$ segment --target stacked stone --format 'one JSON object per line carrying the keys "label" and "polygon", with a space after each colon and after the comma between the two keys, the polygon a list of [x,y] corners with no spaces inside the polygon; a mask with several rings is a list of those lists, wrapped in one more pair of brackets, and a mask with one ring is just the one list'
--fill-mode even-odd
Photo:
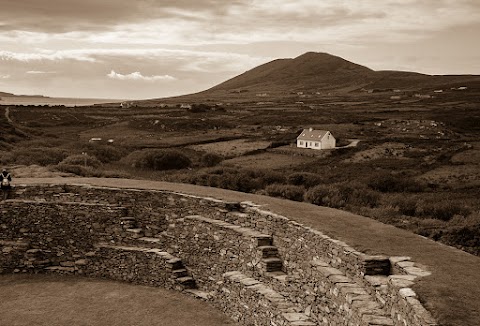
{"label": "stacked stone", "polygon": [[290,326],[314,326],[318,324],[311,321],[304,313],[298,312],[295,306],[286,300],[284,296],[270,288],[265,284],[255,279],[249,277],[238,271],[224,273],[222,282],[217,283],[218,288],[217,291],[218,299],[215,304],[228,311],[232,318],[245,325],[267,325]]}
{"label": "stacked stone", "polygon": [[169,289],[183,290],[184,289],[191,289],[196,287],[195,281],[189,274],[185,268],[181,260],[166,252],[155,248],[150,248],[119,246],[115,246],[104,244],[99,244],[96,251],[95,259],[92,258],[86,267],[86,272],[89,276],[100,277],[140,284],[163,287]]}
{"label": "stacked stone", "polygon": [[[217,200],[167,192],[75,186],[41,186],[28,188],[17,187],[15,196],[36,201],[10,202],[2,203],[2,210],[8,215],[0,236],[4,240],[28,238],[34,248],[43,249],[43,254],[54,265],[46,268],[72,268],[78,271],[146,284],[156,283],[175,288],[175,279],[183,277],[179,269],[171,270],[164,261],[158,265],[149,265],[149,260],[155,261],[160,258],[141,249],[117,251],[105,249],[87,261],[82,261],[95,242],[121,243],[128,241],[144,245],[148,243],[160,248],[169,243],[168,252],[180,254],[192,269],[199,284],[208,290],[223,281],[222,274],[234,270],[260,278],[264,283],[275,287],[279,293],[288,297],[303,312],[322,324],[324,317],[334,321],[337,315],[346,314],[353,323],[376,325],[388,324],[388,316],[376,313],[362,314],[360,310],[364,303],[373,310],[379,305],[389,311],[396,325],[431,325],[434,321],[418,300],[410,287],[413,279],[428,274],[408,259],[394,260],[381,256],[369,256],[359,252],[344,243],[282,216],[263,211],[249,203],[227,203]],[[135,217],[135,224],[127,228],[139,232],[127,232],[122,226],[119,218],[127,216],[125,208],[116,208],[110,205],[121,205],[128,208],[128,214]],[[1,267],[18,261],[14,256],[17,251],[7,247],[5,254],[2,248]],[[259,247],[258,239],[250,236],[256,233],[268,235],[273,241],[277,249],[268,248],[272,242]],[[322,275],[316,262],[320,261],[343,274]],[[228,224],[184,217],[193,214],[201,214]],[[288,276],[269,275],[269,270],[280,269],[287,272]],[[32,254],[31,266],[41,265],[42,259]],[[280,256],[284,262],[262,263]],[[401,273],[406,280],[388,273]],[[375,299],[373,304],[363,295]],[[110,256],[114,263],[107,265]],[[326,308],[316,311],[314,306]],[[349,291],[355,291],[349,298]]]}
{"label": "stacked stone", "polygon": [[5,273],[19,272],[21,268],[24,268],[23,262],[25,253],[29,246],[29,243],[25,241],[16,241],[0,240],[0,274]]}
{"label": "stacked stone", "polygon": [[37,273],[41,271],[52,264],[52,261],[47,257],[49,257],[48,253],[45,252],[41,249],[36,248],[38,249],[28,249],[25,254],[25,258],[24,263],[25,267],[31,271]]}

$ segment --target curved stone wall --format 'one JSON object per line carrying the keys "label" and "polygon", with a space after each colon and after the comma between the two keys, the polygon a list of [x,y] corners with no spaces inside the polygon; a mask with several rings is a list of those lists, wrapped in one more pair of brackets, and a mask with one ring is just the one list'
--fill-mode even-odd
{"label": "curved stone wall", "polygon": [[328,237],[320,232],[278,215],[263,210],[251,203],[235,203],[163,191],[146,191],[70,185],[16,187],[14,198],[0,204],[0,272],[67,273],[107,278],[185,291],[210,302],[237,320],[248,325],[436,325],[430,313],[423,308],[411,286],[416,279],[429,274],[405,257],[370,256],[362,253],[342,242]]}

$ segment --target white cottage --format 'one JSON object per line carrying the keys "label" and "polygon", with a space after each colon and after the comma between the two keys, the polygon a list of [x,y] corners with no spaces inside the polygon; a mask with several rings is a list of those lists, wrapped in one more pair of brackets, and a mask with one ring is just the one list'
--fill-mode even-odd
{"label": "white cottage", "polygon": [[335,148],[336,144],[336,140],[330,132],[325,130],[315,130],[312,128],[304,129],[301,133],[297,138],[297,147],[302,148],[308,148],[321,150],[322,149],[330,149]]}

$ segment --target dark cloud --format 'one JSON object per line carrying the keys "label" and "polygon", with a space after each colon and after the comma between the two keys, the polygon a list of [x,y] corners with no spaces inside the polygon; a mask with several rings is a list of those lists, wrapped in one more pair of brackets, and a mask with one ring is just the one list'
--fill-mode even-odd
{"label": "dark cloud", "polygon": [[75,31],[85,31],[107,29],[113,26],[128,23],[144,22],[146,20],[161,18],[173,18],[184,15],[188,11],[197,12],[206,12],[214,14],[220,14],[228,10],[230,6],[242,5],[243,1],[201,0],[164,0],[160,1],[150,0],[41,0],[3,0],[1,4],[0,17],[0,31],[9,31],[16,30],[50,32],[59,33]]}

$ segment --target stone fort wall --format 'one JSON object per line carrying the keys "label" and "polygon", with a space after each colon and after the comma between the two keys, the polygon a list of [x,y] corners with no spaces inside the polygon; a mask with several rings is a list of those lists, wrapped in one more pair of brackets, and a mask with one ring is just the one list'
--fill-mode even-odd
{"label": "stone fort wall", "polygon": [[421,304],[416,294],[411,288],[415,280],[428,274],[407,257],[391,257],[367,255],[318,231],[281,216],[263,210],[251,203],[237,203],[170,192],[107,188],[76,185],[17,186],[13,199],[0,203],[0,273],[58,273],[100,277],[185,291],[213,304],[244,325],[387,325],[404,326],[437,325],[431,315]]}

